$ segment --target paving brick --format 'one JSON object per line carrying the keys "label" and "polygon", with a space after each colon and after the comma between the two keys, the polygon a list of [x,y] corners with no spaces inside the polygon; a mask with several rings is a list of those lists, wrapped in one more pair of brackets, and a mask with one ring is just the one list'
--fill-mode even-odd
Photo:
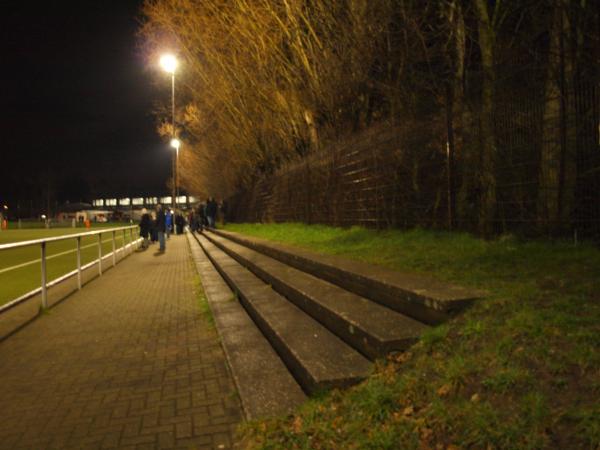
{"label": "paving brick", "polygon": [[170,432],[162,432],[158,434],[158,444],[159,448],[171,448],[175,446],[175,436],[173,432],[172,431]]}
{"label": "paving brick", "polygon": [[214,327],[200,313],[195,292],[195,270],[190,259],[187,241],[183,235],[169,239],[166,253],[159,257],[153,255],[153,248],[127,258],[60,304],[0,344],[3,377],[0,392],[0,448],[53,448],[65,450],[83,448],[214,448],[215,443],[222,440],[231,446],[234,441],[233,425],[241,421],[241,410]]}
{"label": "paving brick", "polygon": [[121,436],[121,433],[117,433],[113,432],[114,433],[109,433],[104,436],[101,445],[102,449],[118,448],[120,440]]}
{"label": "paving brick", "polygon": [[187,422],[188,421],[176,424],[175,428],[176,430],[175,435],[177,439],[186,438],[188,438],[192,436],[192,425],[191,421]]}

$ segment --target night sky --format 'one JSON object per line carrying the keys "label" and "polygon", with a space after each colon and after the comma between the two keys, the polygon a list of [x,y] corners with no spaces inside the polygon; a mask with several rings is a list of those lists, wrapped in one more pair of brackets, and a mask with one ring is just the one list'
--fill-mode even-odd
{"label": "night sky", "polygon": [[4,2],[0,27],[1,65],[0,78],[1,119],[0,132],[0,202],[17,202],[21,205],[44,202],[50,197],[52,202],[90,200],[96,196],[131,195],[166,192],[166,181],[170,174],[170,155],[168,147],[155,132],[155,117],[151,114],[157,103],[169,101],[170,83],[168,78],[162,79],[158,68],[152,66],[138,46],[139,9],[142,1],[72,1]]}

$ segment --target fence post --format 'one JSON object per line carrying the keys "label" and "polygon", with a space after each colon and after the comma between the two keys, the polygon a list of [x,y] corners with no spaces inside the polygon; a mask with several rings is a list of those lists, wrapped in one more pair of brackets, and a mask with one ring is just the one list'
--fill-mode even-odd
{"label": "fence post", "polygon": [[122,259],[125,257],[126,253],[126,231],[124,228],[122,231],[123,238],[122,251]]}
{"label": "fence post", "polygon": [[43,309],[47,309],[47,282],[46,259],[46,242],[41,242],[41,280],[42,296],[41,300]]}
{"label": "fence post", "polygon": [[102,275],[102,235],[100,232],[98,235],[98,265],[99,275]]}
{"label": "fence post", "polygon": [[113,231],[112,234],[112,255],[113,267],[116,266],[116,243],[115,241],[116,231]]}
{"label": "fence post", "polygon": [[81,236],[77,237],[77,268],[78,272],[77,276],[78,288],[80,291],[82,287],[82,281],[81,260]]}

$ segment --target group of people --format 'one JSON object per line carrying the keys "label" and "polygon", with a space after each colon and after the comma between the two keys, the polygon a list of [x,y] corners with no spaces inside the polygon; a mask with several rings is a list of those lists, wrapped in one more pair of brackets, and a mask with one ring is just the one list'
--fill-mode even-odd
{"label": "group of people", "polygon": [[150,212],[145,208],[142,209],[142,216],[139,224],[140,230],[140,235],[143,239],[142,248],[145,249],[152,243],[159,242],[159,253],[164,253],[166,248],[166,241],[172,233],[182,234],[185,226],[185,219],[182,214],[176,214],[170,209],[163,209],[162,205],[158,204],[155,210]]}
{"label": "group of people", "polygon": [[193,232],[200,231],[206,227],[211,228],[215,228],[219,212],[220,210],[220,217],[223,223],[225,224],[227,207],[225,201],[221,202],[220,204],[212,197],[206,199],[206,202],[198,205],[197,208],[191,210],[188,215],[188,221]]}
{"label": "group of people", "polygon": [[142,209],[142,216],[139,224],[140,230],[140,235],[143,239],[142,248],[145,249],[152,243],[159,242],[159,253],[164,253],[166,248],[166,239],[169,239],[171,233],[182,234],[187,223],[193,232],[200,232],[204,227],[215,228],[218,212],[221,211],[221,218],[224,224],[227,210],[226,202],[223,201],[220,205],[212,196],[196,208],[191,210],[188,215],[186,224],[186,218],[180,213],[175,213],[169,209],[163,209],[162,205],[158,204],[153,212],[149,212],[146,208]]}

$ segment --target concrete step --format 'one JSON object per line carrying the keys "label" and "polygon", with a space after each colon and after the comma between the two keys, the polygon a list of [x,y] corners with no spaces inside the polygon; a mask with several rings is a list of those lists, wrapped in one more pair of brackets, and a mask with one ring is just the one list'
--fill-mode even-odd
{"label": "concrete step", "polygon": [[428,326],[413,319],[321,279],[296,269],[263,254],[212,233],[206,233],[207,238],[221,249],[279,292],[350,345],[371,359],[383,356],[392,351],[403,351],[415,343],[420,335]]}
{"label": "concrete step", "polygon": [[334,387],[347,387],[367,377],[372,369],[371,363],[363,356],[350,347],[328,330],[278,293],[203,236],[199,236],[198,239],[208,257],[232,289],[237,293],[242,304],[303,388],[310,393]]}
{"label": "concrete step", "polygon": [[306,396],[277,354],[238,301],[233,293],[205,255],[195,235],[187,233],[193,260],[202,281],[203,289],[205,293],[241,400],[246,419],[250,420],[290,413],[306,400]]}
{"label": "concrete step", "polygon": [[440,281],[432,277],[416,274],[396,271],[335,256],[318,254],[307,250],[240,234],[221,230],[210,230],[215,234],[264,254],[302,271],[318,277],[354,293],[377,302],[401,313],[428,324],[438,324],[444,322],[476,300],[487,295],[483,291],[465,288]]}

